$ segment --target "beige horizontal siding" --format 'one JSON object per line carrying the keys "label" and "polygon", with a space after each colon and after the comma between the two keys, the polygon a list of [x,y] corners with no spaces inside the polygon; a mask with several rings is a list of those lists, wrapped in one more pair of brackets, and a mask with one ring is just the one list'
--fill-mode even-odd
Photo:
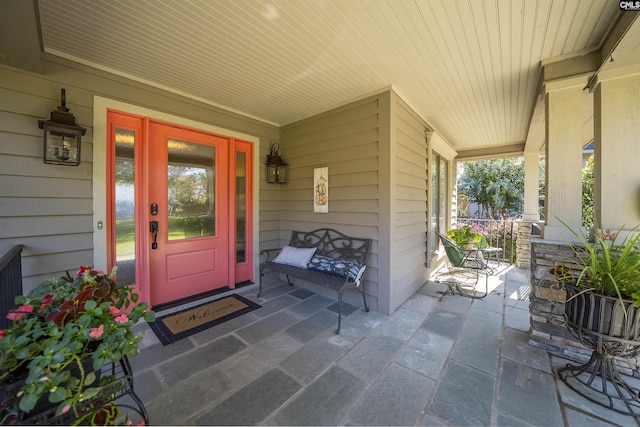
{"label": "beige horizontal siding", "polygon": [[85,213],[92,210],[91,201],[84,198],[74,198],[61,196],[59,197],[50,197],[44,204],[42,198],[14,197],[4,197],[0,198],[0,211],[4,217],[19,216],[23,216],[27,217],[34,216],[45,216],[66,214],[67,215],[76,215]]}
{"label": "beige horizontal siding", "polygon": [[[42,280],[59,275],[66,270],[76,270],[79,265],[93,264],[93,197],[105,197],[92,194],[93,99],[95,95],[106,97],[260,137],[260,148],[255,154],[255,161],[263,163],[272,141],[279,139],[279,128],[151,87],[44,54],[43,74],[36,74],[0,65],[0,255],[16,244],[23,244],[23,286],[26,292]],[[80,167],[73,167],[43,164],[42,130],[38,126],[38,120],[48,119],[50,112],[60,106],[60,88],[66,88],[67,106],[75,116],[78,124],[88,130],[82,140]],[[267,245],[279,236],[279,188],[264,185],[264,165],[256,178],[261,181],[259,196],[259,231],[260,245]]]}
{"label": "beige horizontal siding", "polygon": [[[280,228],[289,232],[293,230],[309,231],[320,228],[333,228],[347,235],[374,239],[364,278],[364,284],[367,295],[367,301],[371,308],[378,311],[384,311],[378,304],[378,236],[380,225],[379,151],[380,99],[374,96],[283,127],[281,149],[283,157],[289,164],[288,181],[283,187],[281,197]],[[315,167],[329,167],[329,213],[313,213],[313,175]],[[356,293],[348,293],[344,299],[360,306],[361,302]]]}
{"label": "beige horizontal siding", "polygon": [[425,283],[427,274],[426,265],[427,211],[427,182],[428,176],[427,163],[428,153],[424,136],[427,125],[399,97],[395,96],[391,98],[394,104],[392,120],[392,133],[395,145],[394,151],[393,190],[394,221],[391,223],[394,248],[391,261],[392,280],[391,306],[396,308],[412,295]]}

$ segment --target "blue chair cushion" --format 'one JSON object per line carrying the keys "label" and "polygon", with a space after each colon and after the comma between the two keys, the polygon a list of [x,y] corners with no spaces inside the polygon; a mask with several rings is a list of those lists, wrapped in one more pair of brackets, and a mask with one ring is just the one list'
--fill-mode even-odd
{"label": "blue chair cushion", "polygon": [[320,255],[313,255],[307,266],[308,269],[325,272],[336,275],[343,276],[346,272],[350,280],[359,285],[362,276],[367,265],[359,264],[354,262],[337,259]]}

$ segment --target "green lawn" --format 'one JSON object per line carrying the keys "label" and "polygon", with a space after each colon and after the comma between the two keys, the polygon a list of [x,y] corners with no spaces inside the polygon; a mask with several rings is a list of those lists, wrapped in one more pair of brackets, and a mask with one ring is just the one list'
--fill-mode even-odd
{"label": "green lawn", "polygon": [[[120,219],[116,220],[116,253],[118,257],[133,255],[135,255],[135,241],[134,218],[128,218],[126,219]],[[173,226],[169,235],[169,240],[177,240],[184,239],[187,237],[181,227]],[[171,221],[175,221],[178,218],[172,218]],[[195,236],[187,236],[191,238]]]}

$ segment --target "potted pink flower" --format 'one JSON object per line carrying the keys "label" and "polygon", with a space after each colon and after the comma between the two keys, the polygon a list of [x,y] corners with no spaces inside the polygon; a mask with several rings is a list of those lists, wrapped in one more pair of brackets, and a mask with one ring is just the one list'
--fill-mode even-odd
{"label": "potted pink flower", "polygon": [[115,280],[116,268],[109,274],[86,267],[80,267],[75,278],[70,276],[49,280],[41,284],[27,295],[16,297],[17,308],[6,316],[14,323],[0,335],[0,424],[16,423],[45,407],[56,406],[55,415],[76,412],[76,406],[97,396],[101,389],[100,370],[106,363],[119,361],[122,357],[135,357],[138,353],[138,345],[142,338],[132,331],[132,326],[142,319],[152,322],[155,318],[153,311],[147,310],[148,303],[137,303],[139,297],[130,286],[119,286]]}

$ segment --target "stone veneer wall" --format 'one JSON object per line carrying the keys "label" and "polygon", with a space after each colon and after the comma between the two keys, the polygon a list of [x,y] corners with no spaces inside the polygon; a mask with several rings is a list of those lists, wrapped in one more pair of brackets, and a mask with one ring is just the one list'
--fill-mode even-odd
{"label": "stone veneer wall", "polygon": [[[572,275],[576,277],[580,274],[581,265],[573,249],[564,242],[555,242],[532,238],[531,242],[530,307],[531,322],[529,344],[561,356],[580,361],[587,361],[592,354],[592,350],[583,346],[569,331],[564,325],[564,312],[566,297],[566,293],[552,278],[549,271],[552,267],[561,264],[569,268]],[[627,360],[619,360],[619,367],[624,368],[637,369],[640,364],[640,360],[631,361]]]}
{"label": "stone veneer wall", "polygon": [[579,274],[579,265],[576,255],[571,247],[563,243],[535,239],[531,239],[531,269],[530,284],[531,288],[530,301],[531,326],[529,343],[552,353],[580,360],[590,357],[591,351],[585,348],[568,330],[564,325],[564,309],[566,298],[566,292],[557,285],[551,278],[549,271],[552,267],[561,264],[569,267],[574,275]]}

